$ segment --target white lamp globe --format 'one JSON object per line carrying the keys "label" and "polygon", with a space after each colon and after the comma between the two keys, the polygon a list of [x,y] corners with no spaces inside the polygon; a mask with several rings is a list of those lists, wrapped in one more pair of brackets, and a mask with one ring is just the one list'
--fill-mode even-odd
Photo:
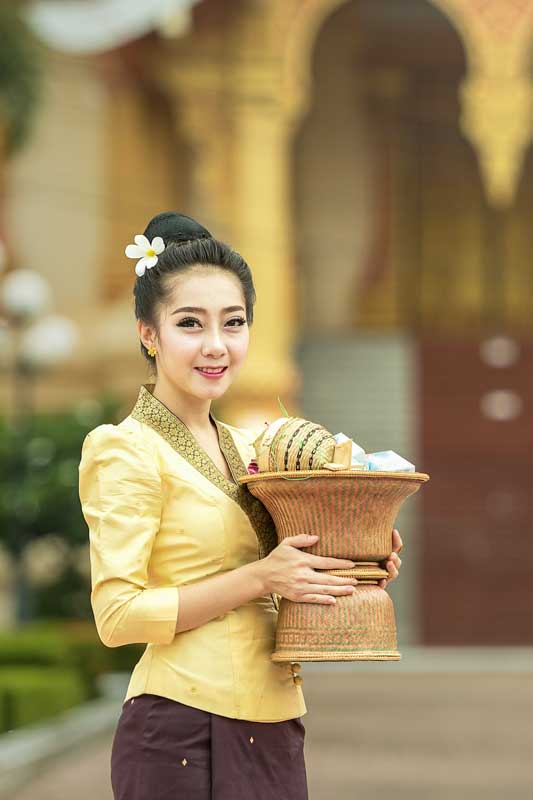
{"label": "white lamp globe", "polygon": [[6,275],[1,285],[1,294],[4,306],[8,313],[16,317],[34,317],[40,315],[50,307],[52,298],[51,288],[46,280],[38,273],[29,269],[17,269]]}
{"label": "white lamp globe", "polygon": [[57,315],[50,315],[35,322],[23,333],[20,343],[20,358],[26,364],[35,368],[45,368],[57,365],[69,358],[79,341],[79,336],[77,328],[71,320]]}

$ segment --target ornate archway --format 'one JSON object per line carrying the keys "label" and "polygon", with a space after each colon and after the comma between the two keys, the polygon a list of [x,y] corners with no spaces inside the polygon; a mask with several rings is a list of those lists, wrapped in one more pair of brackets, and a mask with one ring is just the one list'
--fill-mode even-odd
{"label": "ornate archway", "polygon": [[[463,43],[468,59],[469,71],[461,88],[462,129],[476,150],[487,197],[493,206],[505,207],[512,203],[520,176],[525,152],[533,137],[533,83],[529,73],[530,49],[533,32],[533,0],[516,0],[506,3],[495,0],[427,0],[444,14],[455,28]],[[348,0],[307,0],[303,2],[285,2],[281,0],[273,12],[276,25],[287,25],[283,48],[282,85],[286,94],[288,109],[293,118],[301,115],[308,107],[310,88],[310,66],[314,42],[325,20]]]}

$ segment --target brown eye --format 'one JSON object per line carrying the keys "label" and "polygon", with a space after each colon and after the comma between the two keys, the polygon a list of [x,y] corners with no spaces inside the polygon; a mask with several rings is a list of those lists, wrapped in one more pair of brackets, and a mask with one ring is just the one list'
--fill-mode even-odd
{"label": "brown eye", "polygon": [[232,319],[226,324],[230,325],[232,323],[236,323],[231,325],[233,327],[241,326],[245,324],[246,322],[247,321],[243,318],[241,317],[237,317]]}

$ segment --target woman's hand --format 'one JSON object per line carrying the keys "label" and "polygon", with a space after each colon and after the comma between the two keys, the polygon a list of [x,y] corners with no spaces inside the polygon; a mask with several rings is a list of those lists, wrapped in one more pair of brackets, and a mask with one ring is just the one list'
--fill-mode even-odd
{"label": "woman's hand", "polygon": [[254,564],[262,578],[266,594],[272,592],[294,602],[316,602],[324,604],[336,603],[335,596],[351,594],[358,579],[325,574],[315,570],[338,569],[353,569],[354,561],[325,557],[303,552],[297,549],[314,545],[319,537],[315,535],[300,534],[286,538],[264,558]]}
{"label": "woman's hand", "polygon": [[388,583],[394,580],[398,577],[400,567],[402,562],[398,554],[402,550],[403,544],[398,529],[393,529],[393,551],[389,557],[385,562],[381,562],[386,568],[389,573],[389,579],[382,579],[377,583],[381,588],[385,588]]}

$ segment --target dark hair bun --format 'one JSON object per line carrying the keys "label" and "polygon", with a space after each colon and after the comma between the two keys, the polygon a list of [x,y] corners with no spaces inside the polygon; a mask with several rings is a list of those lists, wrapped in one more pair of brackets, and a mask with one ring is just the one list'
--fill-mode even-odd
{"label": "dark hair bun", "polygon": [[175,212],[163,212],[153,217],[148,224],[143,234],[151,241],[155,237],[160,236],[166,245],[171,241],[176,242],[180,242],[211,237],[211,233],[191,217]]}

